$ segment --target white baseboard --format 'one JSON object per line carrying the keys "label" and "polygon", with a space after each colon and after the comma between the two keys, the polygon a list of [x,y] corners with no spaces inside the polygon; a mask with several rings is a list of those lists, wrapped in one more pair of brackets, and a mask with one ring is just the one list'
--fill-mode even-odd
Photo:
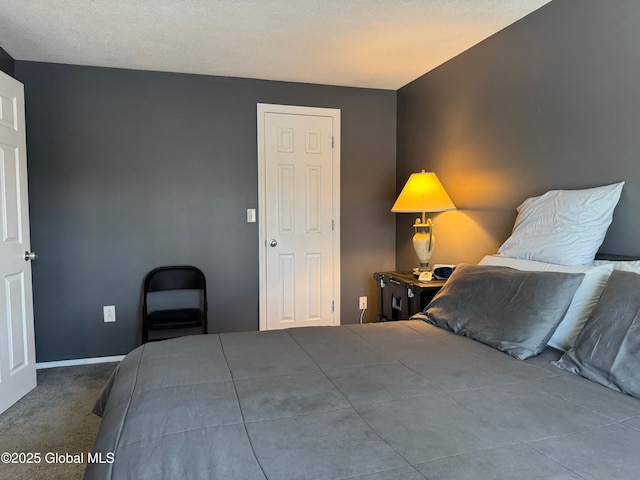
{"label": "white baseboard", "polygon": [[75,359],[58,361],[44,362],[36,363],[36,369],[44,369],[58,367],[85,365],[102,363],[117,362],[121,361],[126,355],[119,355],[117,356],[111,356]]}

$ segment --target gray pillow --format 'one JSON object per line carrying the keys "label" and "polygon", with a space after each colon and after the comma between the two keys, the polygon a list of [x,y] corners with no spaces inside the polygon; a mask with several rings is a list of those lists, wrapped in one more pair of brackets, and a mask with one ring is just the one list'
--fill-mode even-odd
{"label": "gray pillow", "polygon": [[582,282],[584,274],[552,272],[522,271],[500,266],[459,265],[444,286],[425,309],[424,314],[429,323],[482,342],[520,359],[525,359],[541,353],[567,311],[574,294]]}
{"label": "gray pillow", "polygon": [[577,337],[575,345],[559,360],[553,363],[561,368],[611,388],[640,398],[640,274],[614,270],[610,277],[600,298],[583,329]]}

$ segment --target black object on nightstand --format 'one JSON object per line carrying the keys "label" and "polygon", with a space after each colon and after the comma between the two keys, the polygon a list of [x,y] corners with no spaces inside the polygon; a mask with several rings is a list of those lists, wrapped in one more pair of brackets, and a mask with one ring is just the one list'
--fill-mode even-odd
{"label": "black object on nightstand", "polygon": [[378,314],[375,318],[377,322],[383,322],[407,319],[414,314],[422,311],[444,284],[445,280],[438,280],[427,282],[418,281],[412,272],[375,272],[374,276],[378,289]]}

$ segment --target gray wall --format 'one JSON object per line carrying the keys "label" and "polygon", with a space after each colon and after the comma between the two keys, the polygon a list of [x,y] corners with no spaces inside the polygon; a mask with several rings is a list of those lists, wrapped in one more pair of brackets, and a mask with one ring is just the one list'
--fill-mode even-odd
{"label": "gray wall", "polygon": [[[411,172],[425,168],[436,172],[460,210],[435,215],[439,243],[433,258],[436,262],[477,262],[484,254],[493,253],[510,233],[516,215],[515,207],[527,197],[540,194],[549,189],[590,187],[626,180],[624,191],[602,250],[611,253],[640,255],[640,226],[634,214],[640,204],[640,1],[555,0],[539,10],[398,91],[398,135],[397,190],[401,188]],[[412,234],[411,215],[397,215],[397,268],[408,268],[416,263],[410,239]]]}
{"label": "gray wall", "polygon": [[15,62],[13,58],[0,46],[0,70],[9,75],[14,77],[14,72]]}
{"label": "gray wall", "polygon": [[[374,300],[373,271],[395,267],[395,222],[387,207],[395,192],[396,92],[203,76],[60,65],[16,61],[16,77],[25,84],[32,248],[40,254],[33,267],[37,357],[38,362],[126,353],[140,343],[140,306],[142,277],[152,268],[166,264],[194,264],[203,269],[208,279],[211,332],[245,331],[258,329],[258,225],[246,223],[246,208],[257,208],[256,104],[260,102],[341,108],[342,115],[342,158],[341,171],[342,323],[358,322],[358,296],[367,295]],[[103,324],[102,305],[116,305],[117,323]]]}

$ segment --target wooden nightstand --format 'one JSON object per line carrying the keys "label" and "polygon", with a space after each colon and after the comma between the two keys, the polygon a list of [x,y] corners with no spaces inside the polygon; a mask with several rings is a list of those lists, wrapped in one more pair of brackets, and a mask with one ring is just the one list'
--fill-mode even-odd
{"label": "wooden nightstand", "polygon": [[417,281],[412,272],[375,272],[374,276],[378,289],[378,314],[375,318],[377,322],[383,322],[408,319],[412,315],[423,310],[426,306],[445,283],[445,281],[437,280],[426,282]]}

